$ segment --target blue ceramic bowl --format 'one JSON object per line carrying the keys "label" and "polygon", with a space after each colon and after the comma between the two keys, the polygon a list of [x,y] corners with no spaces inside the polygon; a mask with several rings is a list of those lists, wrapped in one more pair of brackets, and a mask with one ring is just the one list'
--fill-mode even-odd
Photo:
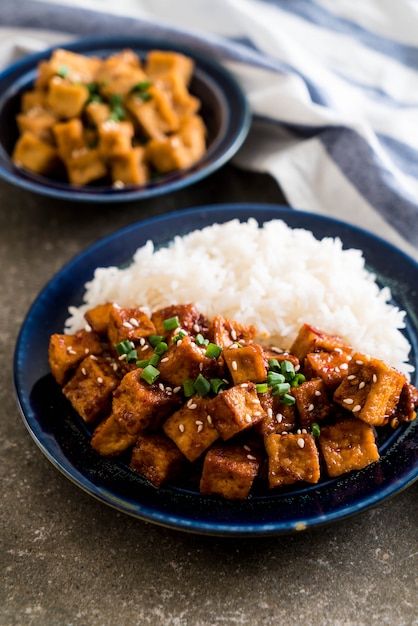
{"label": "blue ceramic bowl", "polygon": [[83,55],[105,57],[128,47],[142,57],[149,51],[155,49],[178,51],[194,59],[195,69],[190,88],[191,93],[201,100],[201,114],[208,130],[207,150],[203,158],[190,168],[173,172],[159,177],[142,186],[134,185],[116,189],[109,185],[74,186],[68,183],[32,173],[16,167],[11,160],[11,154],[18,135],[16,116],[20,109],[21,93],[31,88],[36,75],[38,63],[49,58],[54,48],[28,56],[12,65],[0,74],[0,176],[15,185],[37,193],[67,200],[102,203],[142,199],[176,190],[199,180],[218,169],[234,155],[244,141],[249,129],[251,117],[248,103],[240,87],[231,75],[220,65],[177,43],[149,38],[100,37],[85,39],[55,47],[61,47]]}
{"label": "blue ceramic bowl", "polygon": [[309,486],[291,486],[266,495],[254,494],[246,500],[237,502],[204,495],[183,486],[166,486],[157,490],[122,462],[99,457],[90,445],[90,434],[61,392],[51,375],[48,363],[48,345],[51,332],[62,332],[69,306],[81,304],[85,286],[98,266],[122,266],[130,261],[135,250],[151,239],[157,247],[167,245],[175,235],[184,235],[193,230],[232,219],[247,220],[254,216],[260,224],[271,219],[283,219],[290,227],[310,229],[317,238],[340,236],[344,246],[362,249],[368,269],[375,274],[380,285],[391,287],[394,303],[406,312],[406,335],[411,345],[411,362],[415,367],[412,383],[418,386],[418,267],[417,263],[384,241],[362,230],[332,219],[275,206],[248,204],[233,204],[190,209],[136,223],[101,240],[77,256],[52,278],[33,303],[24,321],[17,341],[14,360],[14,380],[18,404],[26,427],[38,446],[55,467],[82,489],[102,502],[141,520],[182,531],[219,536],[246,536],[257,537],[292,533],[339,521],[379,504],[407,487],[418,479],[418,419],[387,434],[378,443],[381,456],[379,461],[357,472],[353,472]]}

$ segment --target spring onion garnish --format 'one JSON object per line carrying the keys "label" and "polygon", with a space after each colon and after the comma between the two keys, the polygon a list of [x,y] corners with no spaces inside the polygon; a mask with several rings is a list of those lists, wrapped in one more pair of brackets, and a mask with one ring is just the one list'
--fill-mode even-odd
{"label": "spring onion garnish", "polygon": [[286,405],[292,405],[296,402],[294,398],[289,392],[291,387],[297,387],[306,380],[304,375],[296,373],[293,363],[291,361],[285,360],[279,363],[278,359],[269,359],[268,363],[269,367],[269,370],[267,374],[267,385],[272,386],[272,395],[279,395],[282,403]]}
{"label": "spring onion garnish", "polygon": [[283,395],[287,394],[290,390],[290,384],[286,382],[282,382],[284,383],[279,383],[273,386],[272,393],[274,395]]}
{"label": "spring onion garnish", "polygon": [[195,343],[200,346],[206,346],[209,344],[209,340],[204,338],[202,334],[200,333],[198,333],[195,338]]}
{"label": "spring onion garnish", "polygon": [[256,389],[258,394],[265,393],[268,391],[268,384],[266,383],[257,383],[256,385]]}
{"label": "spring onion garnish", "polygon": [[57,75],[62,78],[66,78],[69,75],[70,71],[68,67],[64,65],[62,65],[58,67],[57,71]]}
{"label": "spring onion garnish", "polygon": [[163,327],[165,331],[168,331],[173,330],[179,327],[180,326],[180,322],[178,316],[173,316],[175,317],[168,318],[163,321]]}
{"label": "spring onion garnish", "polygon": [[273,371],[269,371],[267,375],[267,382],[270,386],[274,386],[278,384],[281,384],[285,382],[285,377],[281,374]]}
{"label": "spring onion garnish", "polygon": [[183,381],[183,390],[185,397],[189,397],[193,396],[195,392],[194,381],[190,379],[188,379]]}
{"label": "spring onion garnish", "polygon": [[145,80],[137,83],[130,89],[131,93],[142,92],[147,90],[152,86],[152,82],[149,80]]}
{"label": "spring onion garnish", "polygon": [[197,393],[202,397],[206,396],[209,392],[211,388],[210,382],[201,374],[200,373],[194,382],[194,387]]}
{"label": "spring onion garnish", "polygon": [[137,351],[134,346],[130,340],[124,340],[115,345],[115,348],[119,356],[126,355],[126,361],[129,362],[136,360],[138,358]]}
{"label": "spring onion garnish", "polygon": [[268,360],[269,370],[276,372],[280,372],[280,365],[277,359],[270,359]]}
{"label": "spring onion garnish", "polygon": [[284,394],[281,398],[282,405],[283,404],[289,406],[294,405],[295,403],[295,398],[291,395],[288,394]]}
{"label": "spring onion garnish", "polygon": [[174,343],[176,343],[181,340],[181,339],[187,335],[187,334],[184,330],[180,329],[179,333],[174,336],[173,337],[172,339]]}
{"label": "spring onion garnish", "polygon": [[218,378],[214,378],[210,380],[210,384],[211,390],[213,393],[217,395],[220,391],[226,388],[228,384],[228,382],[222,379]]}
{"label": "spring onion garnish", "polygon": [[312,422],[311,429],[312,435],[315,437],[319,437],[320,433],[320,427],[318,423],[314,422],[313,424]]}
{"label": "spring onion garnish", "polygon": [[144,368],[150,363],[150,359],[146,359],[142,360],[137,360],[136,363],[137,367],[140,368]]}
{"label": "spring onion garnish", "polygon": [[300,373],[298,373],[290,380],[290,384],[292,387],[296,387],[303,383],[306,379],[304,375]]}
{"label": "spring onion garnish", "polygon": [[148,340],[151,346],[154,348],[163,340],[163,336],[161,335],[150,335],[148,338]]}
{"label": "spring onion garnish", "polygon": [[126,118],[126,113],[123,105],[122,98],[120,94],[112,94],[110,101],[111,113],[109,117],[115,121],[121,121]]}
{"label": "spring onion garnish", "polygon": [[151,384],[157,379],[160,373],[158,369],[156,369],[153,365],[149,364],[142,370],[140,377],[148,383]]}
{"label": "spring onion garnish", "polygon": [[206,357],[216,359],[219,357],[222,352],[222,348],[216,344],[212,343],[209,343],[206,350],[205,355]]}
{"label": "spring onion garnish", "polygon": [[161,356],[168,348],[168,346],[166,342],[160,341],[154,348],[154,350],[155,354]]}
{"label": "spring onion garnish", "polygon": [[155,367],[157,366],[160,360],[160,357],[155,351],[152,356],[151,356],[149,360],[149,364]]}

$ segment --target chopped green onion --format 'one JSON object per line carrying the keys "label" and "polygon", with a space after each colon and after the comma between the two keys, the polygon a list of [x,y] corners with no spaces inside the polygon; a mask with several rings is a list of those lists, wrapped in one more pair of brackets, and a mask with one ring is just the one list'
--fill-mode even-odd
{"label": "chopped green onion", "polygon": [[291,395],[288,394],[284,394],[281,398],[282,405],[283,404],[289,406],[294,405],[295,403],[295,398]]}
{"label": "chopped green onion", "polygon": [[160,360],[160,356],[158,354],[154,352],[154,354],[150,357],[149,362],[153,367],[157,366]]}
{"label": "chopped green onion", "polygon": [[149,363],[150,361],[149,359],[145,359],[143,360],[137,360],[136,363],[137,367],[141,368],[145,368]]}
{"label": "chopped green onion", "polygon": [[276,372],[280,372],[280,365],[277,359],[269,359],[268,361],[269,369]]}
{"label": "chopped green onion", "polygon": [[181,340],[181,339],[187,335],[187,334],[184,330],[180,330],[179,333],[174,336],[173,337],[172,339],[174,343],[176,343]]}
{"label": "chopped green onion", "polygon": [[202,334],[200,333],[198,333],[195,338],[195,340],[196,344],[202,346],[206,346],[209,344],[209,340],[204,338]]}
{"label": "chopped green onion", "polygon": [[143,370],[140,376],[140,377],[148,383],[151,384],[157,379],[160,373],[158,369],[156,369],[153,365],[149,364],[143,369]]}
{"label": "chopped green onion", "polygon": [[219,378],[214,378],[210,380],[210,386],[213,393],[217,395],[221,390],[226,388],[227,384],[228,383],[224,380]]}
{"label": "chopped green onion", "polygon": [[194,382],[194,387],[196,391],[199,395],[203,397],[207,395],[209,392],[211,388],[210,382],[201,374],[200,373]]}
{"label": "chopped green onion", "polygon": [[167,351],[168,347],[167,343],[161,341],[154,347],[155,354],[160,356],[165,352]]}
{"label": "chopped green onion", "polygon": [[189,397],[193,396],[195,392],[194,381],[190,379],[188,379],[183,381],[183,389],[185,397]]}
{"label": "chopped green onion", "polygon": [[138,95],[140,99],[144,101],[148,101],[152,99],[152,94],[151,94],[148,92],[140,92]]}
{"label": "chopped green onion", "polygon": [[320,427],[318,423],[314,422],[313,424],[312,422],[311,429],[312,435],[315,437],[319,437],[320,435]]}
{"label": "chopped green onion", "polygon": [[152,86],[152,82],[148,80],[144,80],[137,83],[131,88],[130,93],[144,92]]}
{"label": "chopped green onion", "polygon": [[130,340],[125,340],[120,342],[115,345],[115,348],[119,356],[123,354],[128,354],[133,348],[132,344]]}
{"label": "chopped green onion", "polygon": [[163,340],[163,336],[161,335],[150,335],[148,338],[148,340],[151,346],[154,348]]}
{"label": "chopped green onion", "polygon": [[280,368],[282,373],[285,377],[288,380],[294,376],[295,374],[293,363],[287,360],[285,360],[280,364]]}
{"label": "chopped green onion", "polygon": [[69,75],[70,71],[68,67],[64,65],[62,65],[58,67],[57,71],[57,75],[62,78],[66,78]]}
{"label": "chopped green onion", "polygon": [[178,316],[174,316],[163,321],[163,326],[164,330],[168,331],[173,330],[179,327],[180,326],[180,322]]}
{"label": "chopped green onion", "polygon": [[292,387],[296,387],[303,383],[306,379],[304,375],[300,373],[298,373],[290,380],[290,384]]}
{"label": "chopped green onion", "polygon": [[290,384],[286,382],[282,383],[280,383],[273,386],[272,394],[275,395],[280,395],[287,394],[288,391],[290,391]]}
{"label": "chopped green onion", "polygon": [[277,385],[285,382],[285,377],[281,374],[276,372],[270,371],[269,371],[267,375],[267,383],[271,386]]}
{"label": "chopped green onion", "polygon": [[222,352],[222,348],[216,344],[212,343],[209,343],[206,350],[205,355],[206,357],[216,359],[219,357]]}
{"label": "chopped green onion", "polygon": [[256,389],[257,393],[267,393],[268,391],[268,384],[266,383],[260,383],[256,384]]}

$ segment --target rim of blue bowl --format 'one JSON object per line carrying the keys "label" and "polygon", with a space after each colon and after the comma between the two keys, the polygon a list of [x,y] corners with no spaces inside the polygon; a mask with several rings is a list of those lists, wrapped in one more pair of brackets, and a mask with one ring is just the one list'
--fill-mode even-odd
{"label": "rim of blue bowl", "polygon": [[199,161],[189,168],[164,175],[141,186],[128,185],[120,189],[110,186],[73,186],[65,182],[60,182],[20,169],[14,165],[6,148],[0,142],[0,177],[14,185],[39,194],[72,201],[110,203],[145,199],[177,190],[194,183],[208,176],[226,164],[237,152],[247,137],[252,118],[249,103],[241,87],[232,74],[220,64],[185,45],[147,36],[143,37],[100,36],[80,39],[52,46],[42,51],[27,56],[15,62],[0,73],[0,115],[11,99],[30,85],[34,80],[37,66],[40,61],[47,59],[56,48],[62,48],[81,54],[101,53],[103,56],[128,47],[142,53],[152,49],[175,50],[193,58],[195,62],[194,80],[210,92],[219,109],[220,117],[219,130],[208,147],[204,156]]}

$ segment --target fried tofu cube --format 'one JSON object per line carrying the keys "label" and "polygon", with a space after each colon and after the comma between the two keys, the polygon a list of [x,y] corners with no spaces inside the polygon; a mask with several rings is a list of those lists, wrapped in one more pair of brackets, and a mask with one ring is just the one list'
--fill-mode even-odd
{"label": "fried tofu cube", "polygon": [[309,434],[301,434],[288,433],[284,434],[273,434],[265,437],[265,446],[268,457],[268,482],[269,488],[274,488],[292,484],[301,481],[314,484],[318,482],[320,477],[320,467],[318,450],[313,436]]}
{"label": "fried tofu cube", "polygon": [[87,311],[84,315],[85,320],[95,333],[102,337],[107,336],[108,326],[109,325],[110,313],[113,307],[113,303],[106,303],[104,304],[100,304]]}
{"label": "fried tofu cube", "polygon": [[12,160],[17,167],[22,167],[38,174],[50,174],[55,168],[57,164],[57,154],[55,148],[41,140],[30,132],[24,132],[19,138],[16,143],[12,155]]}
{"label": "fried tofu cube", "polygon": [[129,340],[135,343],[148,336],[156,333],[155,326],[149,316],[139,307],[125,308],[114,305],[109,311],[108,330],[108,338],[111,345],[114,346],[123,341]]}
{"label": "fried tofu cube", "polygon": [[106,99],[110,99],[115,95],[124,97],[128,95],[135,86],[142,83],[148,79],[144,71],[141,67],[140,58],[131,50],[125,50],[110,56],[104,60],[95,75],[95,80],[100,86],[100,91]]}
{"label": "fried tofu cube", "polygon": [[209,406],[209,410],[215,426],[223,440],[227,440],[239,433],[244,431],[262,421],[265,417],[265,412],[261,404],[257,394],[256,386],[253,382],[248,382],[227,389],[212,399]]}
{"label": "fried tofu cube", "polygon": [[396,428],[400,423],[413,421],[416,417],[417,413],[416,410],[418,406],[418,391],[412,384],[407,381],[402,389],[401,395],[398,403],[393,413],[390,418],[390,423],[393,428]]}
{"label": "fried tofu cube", "polygon": [[333,408],[322,379],[318,378],[304,382],[292,391],[296,401],[296,406],[298,411],[300,424],[302,428],[309,428],[313,423],[317,423],[329,416]]}
{"label": "fried tofu cube", "polygon": [[70,183],[76,185],[85,185],[93,181],[101,179],[107,175],[107,168],[99,151],[93,148],[91,149],[84,147],[77,151],[73,151],[70,157],[65,160],[65,166]]}
{"label": "fried tofu cube", "polygon": [[[139,95],[134,93],[127,97],[125,101],[125,106],[136,126],[146,137],[152,140],[164,140],[173,126],[173,119],[170,117],[166,120],[165,109],[161,110],[159,106],[156,98],[151,96],[151,90],[149,90],[149,99],[145,99]],[[177,129],[179,126],[178,117],[176,117],[177,123]]]}
{"label": "fried tofu cube", "polygon": [[322,351],[307,354],[304,363],[304,372],[307,378],[316,378],[318,377],[322,379],[327,389],[334,390],[340,384],[347,373],[348,367],[351,357],[347,352],[339,350],[330,352]]}
{"label": "fried tofu cube", "polygon": [[105,121],[98,126],[98,148],[101,155],[105,158],[109,158],[117,156],[125,155],[131,151],[132,147],[132,142],[134,135],[134,128],[131,122],[127,121],[116,121],[111,119]]}
{"label": "fried tofu cube", "polygon": [[161,381],[173,387],[182,386],[184,381],[189,380],[195,380],[200,374],[208,379],[217,377],[222,379],[223,371],[223,366],[218,360],[205,356],[205,347],[198,346],[190,336],[186,335],[178,342],[170,346],[161,359],[158,366]]}
{"label": "fried tofu cube", "polygon": [[172,305],[158,309],[152,313],[151,318],[156,328],[156,333],[163,336],[168,340],[178,333],[178,328],[170,331],[164,330],[164,321],[177,317],[179,321],[179,327],[193,337],[199,333],[206,337],[209,323],[206,317],[198,310],[193,303]]}
{"label": "fried tofu cube", "polygon": [[70,158],[74,153],[86,148],[83,124],[79,118],[75,118],[64,122],[54,124],[53,131],[59,156],[64,161]]}
{"label": "fried tofu cube", "polygon": [[102,124],[108,120],[111,114],[111,109],[109,105],[104,102],[92,101],[85,106],[85,110],[86,118],[89,123],[97,128]]}
{"label": "fried tofu cube", "polygon": [[52,334],[49,344],[48,353],[49,363],[52,374],[59,385],[64,385],[72,373],[83,359],[87,356],[98,356],[102,354],[102,348],[100,340],[95,333],[83,329],[72,335],[60,334]]}
{"label": "fried tofu cube", "polygon": [[102,456],[109,457],[118,456],[133,446],[137,440],[137,435],[128,433],[121,423],[114,415],[111,415],[101,422],[95,429],[92,436],[91,445],[96,452]]}
{"label": "fried tofu cube", "polygon": [[289,351],[297,357],[301,363],[309,353],[321,351],[330,352],[337,350],[350,354],[352,352],[352,348],[340,337],[325,333],[308,324],[304,324],[299,330],[298,334],[293,343]]}
{"label": "fried tofu cube", "polygon": [[334,393],[333,398],[335,402],[353,413],[355,417],[373,426],[382,426],[388,423],[390,417],[399,401],[402,390],[406,381],[405,376],[396,370],[388,366],[381,360],[359,353],[355,353],[352,358],[347,371],[347,375]]}
{"label": "fried tofu cube", "polygon": [[46,96],[44,92],[40,90],[35,90],[23,92],[21,99],[21,109],[23,113],[27,113],[31,110],[36,109],[46,109]]}
{"label": "fried tofu cube", "polygon": [[146,147],[147,158],[154,168],[161,173],[167,173],[179,169],[184,169],[190,167],[204,155],[206,148],[206,131],[203,119],[196,115],[182,120],[181,119],[179,131],[167,136],[157,136],[151,138]]}
{"label": "fried tofu cube", "polygon": [[137,146],[124,154],[111,158],[109,164],[112,181],[129,185],[133,184],[140,185],[146,183],[149,178],[149,170],[145,158],[145,150],[142,146]]}
{"label": "fried tofu cube", "polygon": [[251,343],[255,338],[258,332],[256,326],[243,324],[218,315],[213,318],[209,330],[209,336],[214,343],[224,348],[228,347],[232,344],[237,343],[241,345]]}
{"label": "fried tofu cube", "polygon": [[50,59],[39,63],[35,84],[36,89],[45,90],[54,77],[65,75],[66,79],[79,84],[82,83],[86,84],[94,82],[94,76],[102,61],[96,57],[90,57],[60,48],[56,48],[53,52]]}
{"label": "fried tofu cube", "polygon": [[188,85],[191,79],[194,68],[194,63],[193,59],[180,53],[168,51],[152,50],[147,55],[145,66],[146,73],[152,78],[156,78],[174,73],[179,76],[185,85]]}
{"label": "fried tofu cube", "polygon": [[335,477],[353,470],[359,470],[371,464],[380,458],[372,426],[355,418],[350,418],[334,424],[321,427],[320,434],[318,439],[321,452],[326,466],[327,472],[330,477]]}
{"label": "fried tofu cube", "polygon": [[180,118],[188,116],[192,116],[198,112],[201,104],[199,99],[192,95],[188,90],[187,86],[179,75],[180,74],[170,73],[158,77],[156,84],[162,90],[167,93],[171,101],[173,108]]}
{"label": "fried tofu cube", "polygon": [[39,107],[35,107],[24,113],[19,113],[16,117],[18,128],[20,133],[29,132],[43,142],[52,145],[54,140],[53,131],[53,127],[56,123],[57,119],[55,115],[46,109]]}
{"label": "fried tofu cube", "polygon": [[234,444],[216,444],[206,453],[200,483],[200,493],[207,495],[217,495],[230,500],[242,500],[247,498],[260,469],[261,461],[259,454],[248,449],[242,445]]}
{"label": "fried tofu cube", "polygon": [[166,419],[163,425],[163,429],[165,433],[178,447],[189,461],[193,462],[198,458],[219,438],[219,434],[213,424],[212,418],[208,411],[209,400],[196,394],[188,400],[188,402]]}
{"label": "fried tofu cube", "polygon": [[295,404],[291,405],[282,404],[280,396],[272,394],[272,389],[271,388],[265,393],[259,393],[260,402],[267,416],[257,425],[256,429],[261,435],[265,436],[271,434],[292,431],[296,426],[296,413]]}
{"label": "fried tofu cube", "polygon": [[68,119],[80,116],[84,106],[90,95],[88,88],[83,84],[79,83],[75,84],[56,76],[50,80],[46,101],[48,107],[54,115],[61,119]]}
{"label": "fried tofu cube", "polygon": [[142,368],[136,368],[125,375],[113,395],[112,412],[127,432],[134,435],[150,430],[155,430],[167,416],[180,406],[181,400],[179,395],[157,383],[149,384],[141,378]]}
{"label": "fried tofu cube", "polygon": [[70,402],[76,411],[87,424],[92,424],[96,422],[102,417],[110,412],[112,400],[112,393],[119,383],[119,379],[106,359],[102,358],[93,359],[86,357],[79,365],[73,375],[63,388],[62,391],[65,396]]}
{"label": "fried tofu cube", "polygon": [[181,471],[185,463],[185,458],[179,449],[169,438],[164,435],[155,433],[156,434],[141,434],[138,438],[132,453],[130,464],[130,468],[142,475],[153,485],[158,489],[164,484],[175,479]]}
{"label": "fried tofu cube", "polygon": [[223,351],[224,358],[234,385],[237,385],[249,381],[259,383],[265,381],[267,377],[267,370],[265,365],[264,352],[262,347],[256,343],[240,347],[230,346]]}

